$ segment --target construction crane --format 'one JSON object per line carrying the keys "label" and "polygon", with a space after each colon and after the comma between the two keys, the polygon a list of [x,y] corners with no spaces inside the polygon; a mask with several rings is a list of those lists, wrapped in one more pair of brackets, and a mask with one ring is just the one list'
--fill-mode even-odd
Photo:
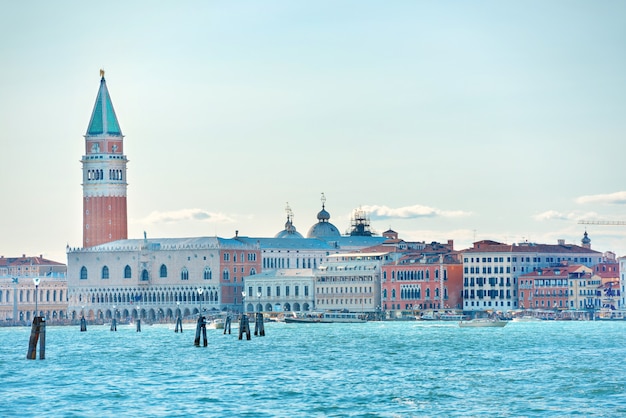
{"label": "construction crane", "polygon": [[584,220],[580,220],[579,222],[578,220],[578,224],[591,225],[603,225],[622,226],[626,226],[626,221],[596,221]]}

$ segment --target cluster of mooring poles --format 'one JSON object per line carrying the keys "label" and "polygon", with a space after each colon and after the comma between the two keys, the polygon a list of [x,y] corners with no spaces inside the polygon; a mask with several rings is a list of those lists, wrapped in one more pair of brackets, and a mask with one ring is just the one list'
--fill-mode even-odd
{"label": "cluster of mooring poles", "polygon": [[[38,287],[40,279],[36,278],[34,280],[36,289],[35,296],[35,302],[36,308],[31,330],[27,359],[35,359],[37,344],[39,341],[40,351],[40,359],[45,359],[45,331],[46,325],[45,318],[38,313],[37,296]],[[208,342],[206,329],[207,321],[200,308],[199,316],[196,325],[196,330],[194,342],[194,346],[200,346],[201,339],[204,347],[208,347]],[[250,322],[248,314],[244,312],[240,315],[239,324],[239,332],[238,339],[242,340],[245,333],[247,341],[251,339]],[[254,314],[255,331],[254,336],[265,336],[263,313],[258,312]],[[224,322],[224,334],[231,334],[231,329],[232,319],[231,315],[227,315]],[[80,321],[80,332],[87,332],[87,322],[84,316],[84,305]],[[183,333],[183,327],[182,318],[179,313],[175,325],[175,332]],[[115,306],[111,323],[110,331],[117,331],[117,322]],[[141,319],[138,317],[136,321],[136,332],[141,332]],[[202,289],[198,289],[198,293],[202,296]]]}

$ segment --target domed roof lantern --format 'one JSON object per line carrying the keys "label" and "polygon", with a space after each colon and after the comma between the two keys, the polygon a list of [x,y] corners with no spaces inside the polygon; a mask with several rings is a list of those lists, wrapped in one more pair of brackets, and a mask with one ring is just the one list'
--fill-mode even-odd
{"label": "domed roof lantern", "polygon": [[287,219],[284,230],[283,230],[276,234],[275,238],[304,238],[299,232],[297,232],[296,228],[293,224],[293,213],[287,201],[286,211],[287,213]]}
{"label": "domed roof lantern", "polygon": [[317,217],[318,221],[323,222],[327,222],[330,218],[330,214],[325,209],[325,203],[326,199],[324,193],[322,193],[321,197],[322,205],[322,209],[319,213],[318,211]]}
{"label": "domed roof lantern", "polygon": [[591,240],[588,236],[587,230],[586,232],[585,230],[584,235],[581,241],[582,245],[582,247],[586,248],[590,248],[591,246]]}

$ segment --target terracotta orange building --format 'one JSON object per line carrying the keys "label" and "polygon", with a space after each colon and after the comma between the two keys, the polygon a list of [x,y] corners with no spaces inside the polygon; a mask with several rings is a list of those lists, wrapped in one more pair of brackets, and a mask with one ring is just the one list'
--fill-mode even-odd
{"label": "terracotta orange building", "polygon": [[429,244],[418,250],[408,251],[396,261],[382,266],[381,288],[382,292],[381,301],[383,310],[402,311],[411,310],[420,311],[436,309],[462,309],[463,267],[456,252],[452,248],[451,241],[448,245],[435,243]]}

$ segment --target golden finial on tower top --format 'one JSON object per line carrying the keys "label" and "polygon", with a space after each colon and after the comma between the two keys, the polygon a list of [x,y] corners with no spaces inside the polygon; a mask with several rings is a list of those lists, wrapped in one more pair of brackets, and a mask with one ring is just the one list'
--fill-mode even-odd
{"label": "golden finial on tower top", "polygon": [[104,78],[105,71],[103,70],[105,69],[100,69],[100,77],[103,78]]}

